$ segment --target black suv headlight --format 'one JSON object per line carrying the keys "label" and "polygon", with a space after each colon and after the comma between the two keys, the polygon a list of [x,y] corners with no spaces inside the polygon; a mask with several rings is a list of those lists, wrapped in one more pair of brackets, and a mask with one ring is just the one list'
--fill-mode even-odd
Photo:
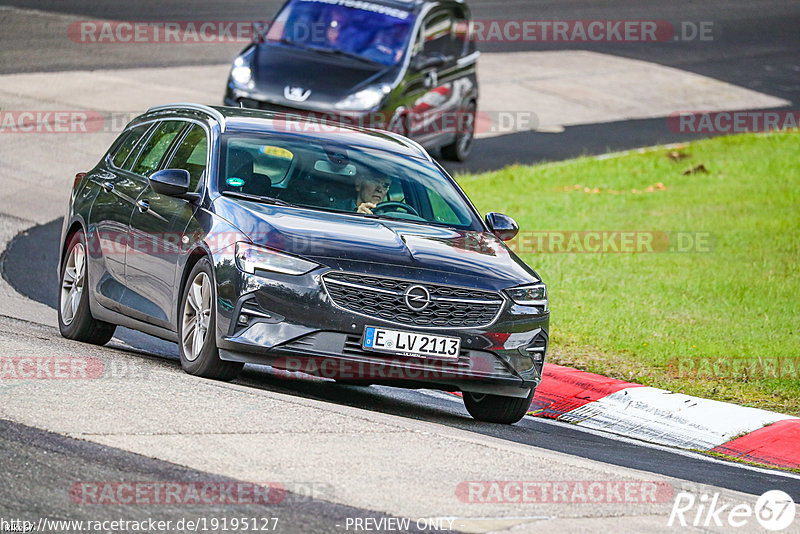
{"label": "black suv headlight", "polygon": [[542,308],[543,313],[549,311],[549,305],[546,285],[542,283],[537,283],[504,290],[505,292],[516,304],[526,306],[533,306]]}
{"label": "black suv headlight", "polygon": [[281,253],[258,245],[237,241],[235,254],[236,264],[241,270],[250,274],[260,275],[262,273],[278,273],[298,276],[305,274],[317,268],[319,264],[293,256]]}

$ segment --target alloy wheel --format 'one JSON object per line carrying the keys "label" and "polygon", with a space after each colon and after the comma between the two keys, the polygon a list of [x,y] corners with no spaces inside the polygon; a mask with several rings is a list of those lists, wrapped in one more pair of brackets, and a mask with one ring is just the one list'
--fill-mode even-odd
{"label": "alloy wheel", "polygon": [[60,300],[60,307],[63,324],[69,326],[75,318],[81,299],[84,287],[85,273],[85,250],[82,242],[77,242],[70,250],[66,263],[61,287]]}
{"label": "alloy wheel", "polygon": [[204,272],[199,272],[191,283],[184,305],[182,328],[182,345],[185,357],[189,361],[195,361],[200,355],[205,343],[210,323],[211,313],[211,299],[212,291],[209,276]]}

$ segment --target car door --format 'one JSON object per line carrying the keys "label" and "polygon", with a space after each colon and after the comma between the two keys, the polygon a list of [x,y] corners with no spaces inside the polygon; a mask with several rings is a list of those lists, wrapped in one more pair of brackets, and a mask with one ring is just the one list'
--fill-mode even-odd
{"label": "car door", "polygon": [[87,267],[92,285],[90,290],[99,304],[119,312],[125,288],[125,255],[129,237],[128,222],[136,200],[146,186],[146,181],[129,171],[135,161],[141,147],[146,141],[154,123],[150,122],[132,128],[121,136],[116,148],[110,152],[108,158],[89,178],[99,190],[92,206],[87,223],[87,237],[89,253]]}
{"label": "car door", "polygon": [[[129,302],[142,319],[165,328],[172,328],[178,297],[174,292],[177,267],[183,245],[182,237],[197,208],[197,203],[157,193],[148,185],[139,197],[130,220],[131,242],[126,259],[126,280],[132,296]],[[187,123],[171,149],[166,153],[159,168],[186,169],[190,175],[190,191],[199,191],[206,171],[209,151],[209,132],[199,123]]]}
{"label": "car door", "polygon": [[[434,146],[454,136],[457,113],[463,95],[463,87],[457,82],[463,75],[463,69],[459,60],[464,49],[464,40],[459,31],[465,21],[450,7],[440,7],[432,10],[425,15],[415,42],[409,69],[406,98],[408,113],[407,127],[410,136],[425,146]],[[439,63],[435,62],[435,58],[440,58]]]}

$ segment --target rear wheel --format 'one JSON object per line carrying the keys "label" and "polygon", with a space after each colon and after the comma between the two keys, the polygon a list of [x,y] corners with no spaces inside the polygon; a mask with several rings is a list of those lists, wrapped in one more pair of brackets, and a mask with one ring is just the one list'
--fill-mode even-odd
{"label": "rear wheel", "polygon": [[489,394],[483,394],[467,392],[463,392],[463,400],[467,410],[473,418],[482,421],[503,424],[514,424],[523,418],[530,408],[535,390],[532,388],[528,396],[524,398],[509,397]]}
{"label": "rear wheel", "polygon": [[215,293],[211,265],[207,258],[201,258],[191,271],[182,295],[179,322],[179,348],[182,367],[188,374],[225,381],[229,381],[235,379],[243,367],[244,363],[224,361],[220,359],[216,339]]}
{"label": "rear wheel", "polygon": [[458,127],[455,139],[453,143],[442,147],[441,151],[443,157],[449,160],[461,162],[465,161],[469,156],[471,152],[474,140],[476,113],[476,106],[475,102],[470,102],[465,109],[461,110],[457,121]]}
{"label": "rear wheel", "polygon": [[87,254],[86,241],[82,230],[70,235],[67,246],[65,259],[61,268],[58,313],[59,329],[63,337],[78,341],[100,345],[107,343],[113,336],[116,326],[96,319],[92,316],[90,311],[87,275]]}

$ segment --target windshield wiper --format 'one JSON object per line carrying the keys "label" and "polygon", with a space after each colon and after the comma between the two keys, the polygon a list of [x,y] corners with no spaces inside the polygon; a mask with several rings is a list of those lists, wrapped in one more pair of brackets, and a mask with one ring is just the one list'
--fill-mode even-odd
{"label": "windshield wiper", "polygon": [[320,47],[306,47],[306,48],[315,52],[333,55],[343,56],[373,65],[381,65],[381,63],[367,58],[352,52],[348,52],[340,49],[335,49]]}
{"label": "windshield wiper", "polygon": [[294,206],[294,205],[283,200],[274,197],[254,195],[235,191],[223,191],[221,195],[263,203],[284,206]]}
{"label": "windshield wiper", "polygon": [[283,37],[278,40],[279,43],[299,48],[309,50],[315,50],[309,46],[299,42]]}

